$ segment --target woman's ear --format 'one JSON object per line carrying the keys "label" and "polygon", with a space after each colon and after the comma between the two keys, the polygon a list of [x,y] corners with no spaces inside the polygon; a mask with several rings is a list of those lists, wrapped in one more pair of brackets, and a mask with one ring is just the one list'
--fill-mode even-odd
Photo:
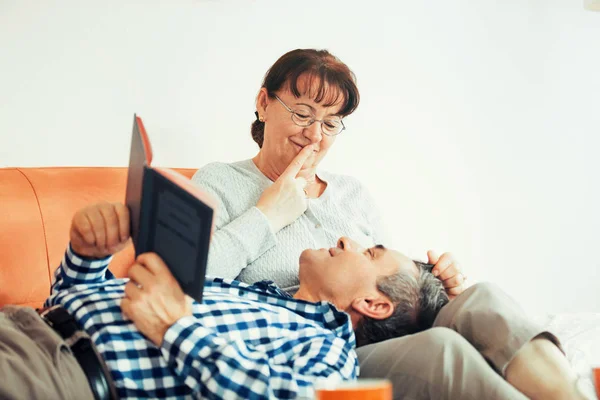
{"label": "woman's ear", "polygon": [[263,123],[266,119],[266,114],[269,101],[268,93],[266,88],[262,87],[259,92],[257,96],[256,103],[256,109],[258,113],[259,121],[260,119]]}
{"label": "woman's ear", "polygon": [[369,297],[357,298],[352,301],[351,307],[354,311],[363,316],[367,316],[371,318],[381,320],[390,317],[394,311],[394,304],[385,296],[381,295],[376,297]]}

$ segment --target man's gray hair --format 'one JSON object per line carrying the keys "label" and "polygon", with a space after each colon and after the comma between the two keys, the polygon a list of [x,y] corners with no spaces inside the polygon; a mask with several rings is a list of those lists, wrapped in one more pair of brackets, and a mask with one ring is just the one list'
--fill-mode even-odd
{"label": "man's gray hair", "polygon": [[380,320],[364,316],[357,325],[355,332],[357,347],[393,338],[416,333],[431,328],[435,319],[441,308],[450,301],[444,289],[441,281],[434,276],[427,268],[426,264],[415,262],[419,270],[419,274],[417,278],[405,272],[399,272],[390,276],[380,277],[377,282],[377,289],[389,298],[394,305],[394,312],[390,317]]}

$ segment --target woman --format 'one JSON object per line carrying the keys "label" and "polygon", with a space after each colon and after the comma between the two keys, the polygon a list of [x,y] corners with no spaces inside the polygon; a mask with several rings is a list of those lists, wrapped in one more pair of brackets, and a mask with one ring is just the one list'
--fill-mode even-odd
{"label": "woman", "polygon": [[[208,264],[208,274],[252,282],[269,279],[285,290],[292,293],[298,288],[298,257],[305,248],[328,248],[335,244],[339,236],[349,236],[366,248],[385,242],[384,231],[375,205],[364,186],[354,178],[318,170],[318,166],[338,137],[345,129],[343,118],[351,114],[359,105],[359,94],[353,74],[347,66],[326,51],[308,50],[294,50],[282,56],[268,71],[256,100],[257,119],[252,125],[252,137],[260,148],[255,158],[230,164],[212,163],[199,170],[192,180],[216,196],[219,203],[216,222],[216,230],[212,240]],[[429,251],[429,262],[436,265],[434,272],[439,272],[449,295],[453,296],[462,292],[463,277],[448,253],[439,258]]]}
{"label": "woman", "polygon": [[[216,227],[211,243],[207,273],[250,283],[262,280],[272,280],[280,287],[292,293],[298,289],[298,257],[306,248],[326,248],[334,246],[339,236],[352,237],[365,249],[385,241],[382,225],[375,205],[364,186],[352,177],[329,173],[317,168],[344,129],[343,119],[358,107],[359,95],[354,76],[347,66],[326,51],[294,50],[282,56],[268,71],[256,100],[256,120],[252,125],[252,137],[260,148],[255,158],[230,164],[212,163],[199,170],[192,180],[215,196],[218,203]],[[543,372],[550,381],[568,369],[552,335],[531,326],[514,305],[493,287],[476,286],[441,311],[432,330],[357,348],[362,377],[384,377],[392,380],[396,399],[406,396],[413,398],[523,398],[515,387],[534,398],[549,398],[546,393],[534,393],[518,379],[527,376],[527,382],[536,381],[535,371]],[[435,273],[442,280],[450,298],[462,293],[464,279],[451,255],[447,253],[438,258],[431,250],[427,255]],[[528,366],[506,367],[514,359],[537,360],[531,352],[540,356],[533,369]],[[561,364],[565,367],[554,373],[539,366]],[[487,360],[499,373],[494,372],[479,354],[485,354]],[[465,336],[476,348],[464,341]]]}

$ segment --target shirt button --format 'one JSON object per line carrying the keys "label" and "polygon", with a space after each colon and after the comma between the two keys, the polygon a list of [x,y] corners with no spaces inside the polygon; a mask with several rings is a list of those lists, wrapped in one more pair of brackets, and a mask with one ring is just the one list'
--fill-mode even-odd
{"label": "shirt button", "polygon": [[320,229],[322,225],[318,223],[315,225],[315,228],[319,229],[319,227]]}

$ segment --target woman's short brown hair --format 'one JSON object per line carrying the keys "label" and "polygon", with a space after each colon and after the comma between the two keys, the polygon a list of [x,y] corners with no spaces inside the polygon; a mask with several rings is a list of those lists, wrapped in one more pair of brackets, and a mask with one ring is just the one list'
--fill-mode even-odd
{"label": "woman's short brown hair", "polygon": [[[326,50],[304,49],[298,49],[289,52],[280,57],[267,72],[262,85],[267,91],[269,97],[274,99],[275,93],[287,84],[290,91],[298,98],[302,95],[298,88],[298,81],[301,76],[306,76],[307,80],[308,95],[316,102],[328,107],[338,103],[342,99],[342,104],[339,114],[344,117],[354,112],[358,105],[360,98],[355,76],[348,66]],[[252,123],[251,132],[254,140],[261,148],[264,140],[264,123],[257,119]],[[316,79],[318,86],[312,86]]]}

